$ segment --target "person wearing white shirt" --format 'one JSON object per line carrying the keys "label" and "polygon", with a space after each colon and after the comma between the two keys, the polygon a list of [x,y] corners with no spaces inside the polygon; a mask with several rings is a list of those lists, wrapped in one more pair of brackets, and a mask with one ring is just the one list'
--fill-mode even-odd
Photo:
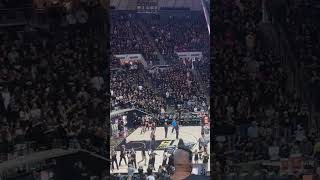
{"label": "person wearing white shirt", "polygon": [[149,175],[148,177],[147,175],[147,180],[155,180],[155,177],[153,175]]}
{"label": "person wearing white shirt", "polygon": [[132,166],[132,164],[129,164],[128,169],[128,180],[132,180],[132,178],[134,174],[135,170]]}
{"label": "person wearing white shirt", "polygon": [[7,109],[10,103],[11,97],[11,95],[7,87],[6,87],[2,93],[1,94],[4,101],[3,101],[5,109]]}
{"label": "person wearing white shirt", "polygon": [[194,107],[194,112],[197,112],[198,111],[197,107]]}

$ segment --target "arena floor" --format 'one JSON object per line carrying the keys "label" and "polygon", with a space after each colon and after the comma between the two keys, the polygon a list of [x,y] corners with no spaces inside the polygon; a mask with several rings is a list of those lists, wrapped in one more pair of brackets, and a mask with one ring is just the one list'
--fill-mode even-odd
{"label": "arena floor", "polygon": [[[155,169],[158,170],[158,168],[162,163],[164,149],[162,148],[166,145],[177,145],[179,140],[176,140],[176,132],[171,133],[172,130],[171,127],[169,128],[168,135],[167,139],[165,139],[165,133],[163,127],[156,127],[156,148],[155,152],[159,155],[156,156]],[[134,148],[136,152],[137,164],[142,159],[141,155],[141,151],[139,150],[143,145],[142,143],[144,140],[148,142],[150,140],[150,136],[151,130],[150,130],[143,134],[140,134],[142,128],[138,128],[131,134],[127,138],[127,148]],[[201,136],[201,126],[184,126],[186,127],[181,126],[180,129],[179,138],[183,139],[184,143],[197,143],[193,147],[192,152],[199,147],[197,141]],[[111,172],[112,174],[117,173],[127,173],[127,165],[123,162],[121,162],[121,166],[119,166],[119,170],[115,169]],[[117,158],[119,162],[120,157],[120,153],[119,148],[120,144],[117,149]],[[208,145],[208,153],[210,153],[210,142]],[[210,171],[210,158],[209,160],[208,171]],[[144,172],[146,172],[147,166],[144,166]],[[147,154],[147,165],[149,158]],[[144,165],[143,161],[140,165]],[[199,160],[200,164],[202,160]]]}

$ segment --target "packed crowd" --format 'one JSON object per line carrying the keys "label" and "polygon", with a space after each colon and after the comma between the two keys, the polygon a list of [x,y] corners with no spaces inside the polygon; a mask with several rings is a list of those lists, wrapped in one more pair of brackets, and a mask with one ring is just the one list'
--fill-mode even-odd
{"label": "packed crowd", "polygon": [[209,43],[209,37],[208,32],[203,14],[199,13],[200,14],[188,14],[184,17],[176,17],[172,16],[168,18],[162,18],[156,15],[148,18],[143,21],[148,27],[151,27],[150,32],[161,54],[167,59],[171,61],[178,60],[175,56],[175,52],[192,51],[208,51]]}
{"label": "packed crowd", "polygon": [[320,25],[317,19],[319,14],[317,10],[313,5],[313,1],[293,1],[288,4],[287,8],[287,12],[286,21],[283,25],[289,28],[288,36],[290,39],[292,44],[292,48],[298,58],[296,60],[299,66],[303,73],[301,79],[307,82],[301,86],[307,88],[305,93],[309,95],[308,99],[313,103],[317,103],[316,106],[316,111],[319,111],[319,102],[318,104],[319,97],[316,92],[318,91],[320,86],[319,82],[320,76],[318,72],[319,68],[319,56],[320,58],[319,50],[320,46],[319,31]]}
{"label": "packed crowd", "polygon": [[162,106],[163,106],[163,98],[157,94],[151,86],[151,79],[148,79],[150,76],[141,64],[133,64],[131,65],[129,64],[122,67],[122,70],[118,71],[114,71],[111,75],[111,86],[110,84],[111,90],[112,106],[112,110],[117,107],[117,109],[129,108],[134,107],[143,109],[148,112],[154,113],[155,114],[159,114]]}
{"label": "packed crowd", "polygon": [[[162,69],[157,69],[151,72],[144,69],[148,69],[140,64],[130,63],[122,67],[115,57],[111,60],[113,69],[119,68],[123,70],[114,71],[111,75],[111,86],[112,102],[113,106],[131,107],[133,106],[145,109],[152,113],[159,114],[161,108],[167,109],[170,106],[175,107],[182,106],[194,111],[195,107],[199,112],[202,108],[205,112],[208,108],[208,104],[207,100],[209,81],[203,77],[209,77],[208,61],[209,43],[209,37],[206,29],[204,16],[201,18],[199,14],[185,17],[175,18],[175,16],[166,17],[161,15],[152,15],[122,14],[118,12],[114,12],[112,16],[113,21],[111,31],[111,46],[113,54],[124,53],[142,53],[147,62],[151,59],[150,54],[156,55],[157,48],[170,66]],[[201,59],[194,62],[190,59],[186,60],[179,59],[175,52],[178,51],[202,51],[205,56]],[[142,28],[146,27],[152,27],[147,30]],[[154,49],[152,44],[154,44],[158,47]],[[151,38],[155,42],[150,42],[150,36]],[[199,75],[195,73],[199,71]]]}
{"label": "packed crowd", "polygon": [[171,65],[167,70],[160,71],[153,77],[152,81],[159,93],[164,97],[166,97],[166,106],[175,106],[176,109],[187,109],[191,112],[193,112],[195,107],[196,109],[201,110],[207,111],[206,95],[205,91],[201,91],[201,84],[193,73],[186,65],[180,64],[175,65]]}
{"label": "packed crowd", "polygon": [[78,30],[70,31],[66,30],[54,31],[33,29],[21,32],[9,31],[3,31],[0,36],[2,44],[0,50],[0,76],[1,88],[0,105],[1,131],[1,152],[3,160],[15,156],[18,152],[35,151],[57,147],[81,148],[104,154],[105,150],[105,121],[108,104],[104,76],[105,60],[103,59],[94,34]]}
{"label": "packed crowd", "polygon": [[[217,0],[213,2],[215,5],[213,18],[215,23],[213,42],[215,45],[213,48],[213,83],[216,88],[212,88],[213,108],[216,128],[215,133],[219,135],[216,139],[217,143],[213,150],[215,154],[214,158],[213,171],[220,175],[227,174],[233,171],[232,166],[238,163],[259,160],[273,160],[288,157],[293,154],[302,154],[303,157],[317,157],[319,141],[315,128],[311,126],[308,109],[304,107],[301,99],[295,90],[291,90],[287,88],[288,70],[280,65],[280,60],[274,52],[267,51],[262,47],[257,46],[259,39],[257,36],[257,28],[261,18],[261,6],[260,1],[236,1],[232,0],[224,1]],[[269,147],[278,147],[279,151],[278,155],[270,154]]]}
{"label": "packed crowd", "polygon": [[158,60],[157,57],[156,51],[153,47],[152,42],[150,42],[146,34],[146,30],[144,30],[138,20],[137,22],[138,15],[133,13],[134,14],[124,14],[112,11],[111,16],[111,27],[110,31],[111,37],[110,46],[113,54],[130,54],[141,53],[144,57],[148,64],[156,64]]}

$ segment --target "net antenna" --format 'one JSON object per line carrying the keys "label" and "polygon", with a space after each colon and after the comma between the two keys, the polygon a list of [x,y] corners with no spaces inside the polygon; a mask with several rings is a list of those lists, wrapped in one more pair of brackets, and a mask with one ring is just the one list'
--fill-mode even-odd
{"label": "net antenna", "polygon": [[210,18],[209,11],[208,11],[210,7],[210,0],[201,0],[203,10],[205,18],[207,23],[207,28],[210,35]]}

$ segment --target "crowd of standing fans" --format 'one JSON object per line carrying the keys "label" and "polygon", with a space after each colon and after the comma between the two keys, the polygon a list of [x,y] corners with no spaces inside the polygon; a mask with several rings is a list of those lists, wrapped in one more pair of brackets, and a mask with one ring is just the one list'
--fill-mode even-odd
{"label": "crowd of standing fans", "polygon": [[161,106],[163,105],[163,98],[155,93],[153,86],[151,88],[151,79],[148,79],[150,76],[148,72],[143,68],[141,64],[136,64],[137,70],[130,65],[123,66],[121,71],[114,71],[111,75],[111,97],[112,109],[116,108],[121,109],[134,107],[143,109],[148,112],[156,114],[160,113]]}
{"label": "crowd of standing fans", "polygon": [[154,15],[143,20],[144,23],[150,28],[150,32],[160,52],[165,58],[170,61],[167,63],[172,63],[178,60],[175,56],[175,52],[196,51],[208,51],[209,43],[209,36],[208,31],[206,25],[205,19],[201,13],[197,14],[187,14],[183,17],[178,17],[172,16],[167,18],[163,18],[157,15]]}
{"label": "crowd of standing fans", "polygon": [[110,31],[111,37],[110,46],[113,54],[136,54],[134,53],[142,54],[148,63],[149,64],[157,64],[158,59],[155,48],[152,45],[143,29],[136,19],[136,14],[119,13],[115,13],[111,12],[111,27]]}
{"label": "crowd of standing fans", "polygon": [[1,133],[0,141],[2,160],[6,160],[21,153],[37,151],[58,147],[75,148],[81,148],[102,154],[105,154],[105,121],[108,104],[108,99],[106,95],[105,74],[105,60],[91,31],[61,29],[60,31],[53,31],[46,29],[30,29],[23,31],[2,31],[0,35],[1,42],[0,53],[0,86],[1,90],[0,103],[0,111]]}

